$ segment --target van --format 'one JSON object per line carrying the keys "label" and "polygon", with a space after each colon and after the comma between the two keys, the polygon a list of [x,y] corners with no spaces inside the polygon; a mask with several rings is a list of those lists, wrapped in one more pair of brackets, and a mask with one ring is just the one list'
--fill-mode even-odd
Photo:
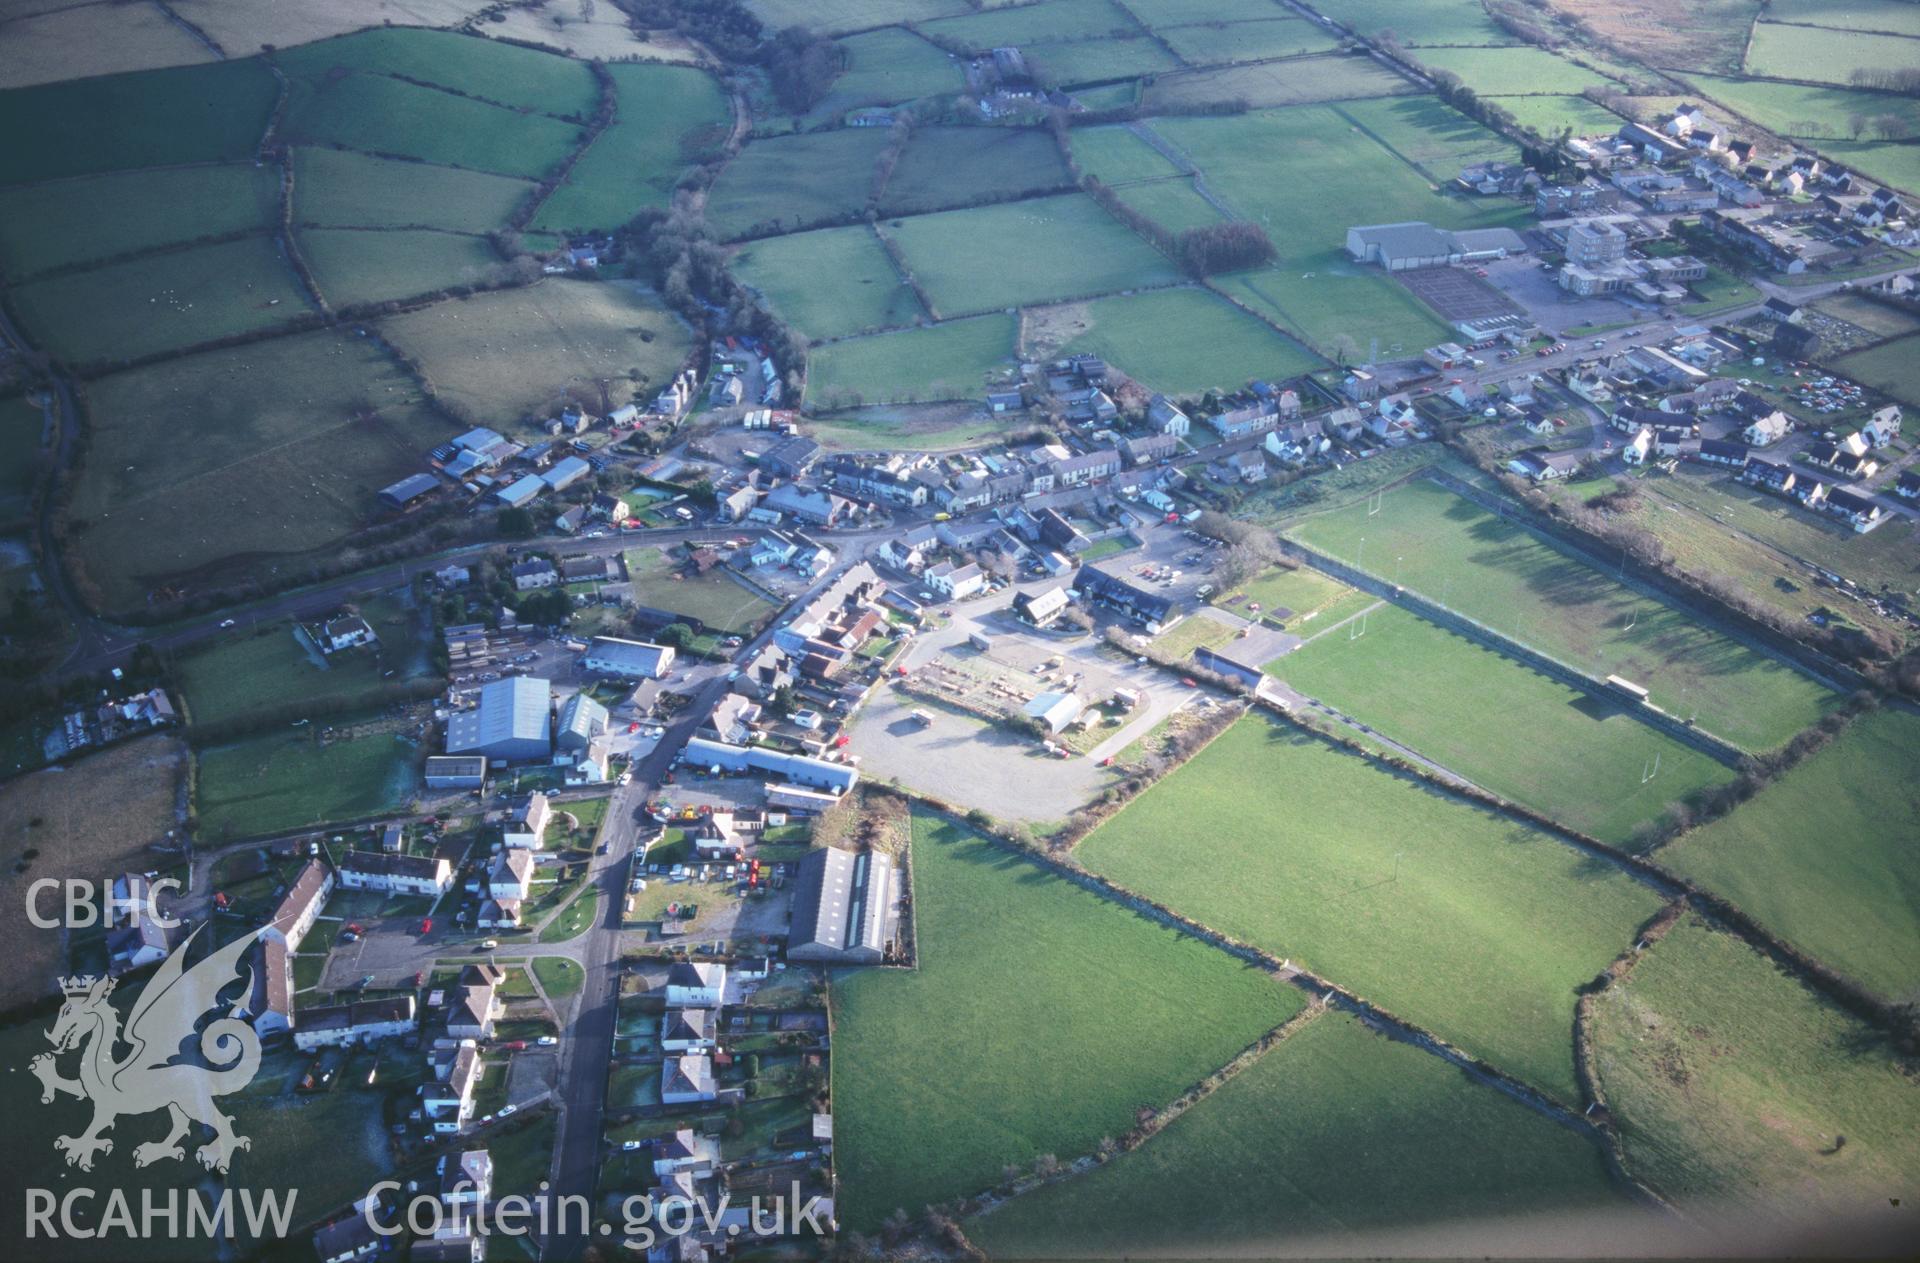
{"label": "van", "polygon": [[951,520],[951,514],[946,512],[939,512],[933,515],[932,520],[937,523],[942,522],[946,522]]}

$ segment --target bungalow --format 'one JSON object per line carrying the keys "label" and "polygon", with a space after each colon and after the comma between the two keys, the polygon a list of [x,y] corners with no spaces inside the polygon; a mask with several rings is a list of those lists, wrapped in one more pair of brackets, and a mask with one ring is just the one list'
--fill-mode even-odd
{"label": "bungalow", "polygon": [[1827,511],[1849,523],[1856,532],[1863,533],[1872,529],[1884,519],[1885,512],[1872,496],[1850,488],[1835,488],[1826,496],[1825,507]]}
{"label": "bungalow", "polygon": [[684,1053],[689,1052],[709,1052],[715,1048],[718,1024],[716,1010],[704,1008],[681,1008],[669,1010],[662,1016],[660,1045],[663,1051]]}
{"label": "bungalow", "polygon": [[553,563],[546,558],[534,558],[514,564],[511,574],[516,590],[521,592],[552,587],[560,583],[560,575]]}
{"label": "bungalow", "polygon": [[619,577],[612,557],[589,555],[578,555],[559,559],[558,570],[562,580],[566,583],[607,581]]}
{"label": "bungalow", "polygon": [[726,964],[706,962],[679,962],[672,966],[668,975],[665,991],[665,1003],[670,1008],[716,1008],[723,1004],[728,970]]}
{"label": "bungalow", "polygon": [[343,888],[353,890],[373,890],[396,895],[411,895],[437,898],[451,888],[453,881],[453,868],[447,858],[354,850],[348,852],[339,865],[339,882]]}
{"label": "bungalow", "polygon": [[1804,506],[1810,508],[1818,507],[1826,500],[1830,493],[1829,485],[1817,479],[1805,475],[1796,477],[1788,494]]}
{"label": "bungalow", "polygon": [[1911,500],[1920,499],[1920,471],[1909,470],[1901,474],[1894,489],[1896,494],[1903,498]]}
{"label": "bungalow", "polygon": [[293,1043],[302,1051],[312,1051],[321,1047],[371,1044],[381,1039],[411,1034],[415,1027],[415,997],[410,993],[401,996],[300,1010]]}
{"label": "bungalow", "polygon": [[1717,439],[1703,439],[1696,457],[1702,462],[1721,465],[1736,469],[1744,469],[1748,462],[1750,453],[1746,445],[1737,441]]}
{"label": "bungalow", "polygon": [[1682,456],[1691,437],[1691,431],[1684,427],[1663,427],[1655,431],[1653,443],[1655,454],[1664,457]]}
{"label": "bungalow", "polygon": [[661,1099],[663,1104],[672,1105],[711,1101],[717,1098],[712,1072],[711,1058],[705,1054],[685,1053],[665,1059],[661,1081]]}
{"label": "bungalow", "polygon": [[347,615],[329,621],[322,626],[323,643],[329,652],[376,643],[378,636],[364,618],[358,615]]}
{"label": "bungalow", "polygon": [[1543,452],[1525,452],[1507,463],[1509,469],[1536,482],[1543,482],[1568,478],[1577,471],[1584,459],[1582,452],[1547,453]]}
{"label": "bungalow", "polygon": [[1744,482],[1763,490],[1782,495],[1790,494],[1799,475],[1786,463],[1759,457],[1751,457],[1741,476]]}

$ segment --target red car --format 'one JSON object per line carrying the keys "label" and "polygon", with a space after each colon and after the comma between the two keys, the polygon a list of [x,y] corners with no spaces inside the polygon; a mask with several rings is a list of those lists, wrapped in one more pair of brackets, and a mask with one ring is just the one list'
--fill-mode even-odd
{"label": "red car", "polygon": [[433,920],[429,917],[421,920],[419,932],[422,936],[431,932],[433,925]]}

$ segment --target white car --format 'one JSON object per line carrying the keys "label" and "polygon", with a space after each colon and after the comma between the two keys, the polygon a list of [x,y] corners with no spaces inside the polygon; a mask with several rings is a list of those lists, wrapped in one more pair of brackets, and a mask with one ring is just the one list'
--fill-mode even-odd
{"label": "white car", "polygon": [[499,1118],[505,1118],[517,1112],[518,1106],[514,1104],[508,1104],[501,1107],[496,1116]]}
{"label": "white car", "polygon": [[636,1151],[644,1147],[645,1142],[638,1140],[628,1140],[623,1142],[621,1147],[623,1152],[629,1152]]}
{"label": "white car", "polygon": [[548,1035],[538,1037],[535,1043],[539,1046],[553,1046],[558,1044],[557,1037]]}
{"label": "white car", "polygon": [[221,621],[218,625],[220,629],[229,629],[234,628],[237,624],[236,619],[228,618]]}

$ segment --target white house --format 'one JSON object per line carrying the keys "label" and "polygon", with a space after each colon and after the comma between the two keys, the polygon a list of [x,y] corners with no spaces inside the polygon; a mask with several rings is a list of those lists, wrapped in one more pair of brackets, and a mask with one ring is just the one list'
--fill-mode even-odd
{"label": "white house", "polygon": [[963,600],[976,594],[986,587],[987,577],[980,567],[972,562],[957,567],[951,562],[942,562],[923,571],[922,581],[931,589],[950,600]]}
{"label": "white house", "polygon": [[427,1085],[422,1095],[421,1110],[433,1122],[434,1131],[442,1134],[459,1132],[472,1117],[474,1105],[473,1096],[482,1072],[482,1061],[475,1041],[471,1038],[462,1040],[450,1061],[445,1077]]}
{"label": "white house", "polygon": [[499,853],[489,871],[487,891],[490,898],[497,901],[513,900],[522,901],[530,897],[532,879],[535,867],[533,856],[530,850],[521,848],[508,848]]}
{"label": "white house", "polygon": [[717,1097],[712,1073],[711,1058],[705,1054],[689,1053],[667,1058],[663,1066],[661,1082],[661,1101],[667,1105],[711,1101]]}
{"label": "white house", "polygon": [[413,1031],[415,1024],[415,998],[411,993],[399,997],[299,1010],[293,1038],[295,1045],[304,1052],[327,1046],[348,1046],[359,1043],[370,1044],[380,1039],[405,1035]]}
{"label": "white house", "polygon": [[1652,452],[1653,444],[1653,431],[1647,427],[1641,427],[1623,447],[1621,457],[1624,463],[1630,465],[1639,465],[1644,463]]}
{"label": "white house", "polygon": [[700,1135],[688,1128],[683,1128],[656,1140],[654,1150],[653,1169],[655,1176],[666,1177],[684,1169],[702,1174],[713,1167],[719,1156],[718,1144],[713,1138]]}
{"label": "white house", "polygon": [[727,973],[726,965],[718,963],[702,963],[682,962],[674,965],[669,972],[666,989],[666,1003],[670,1008],[679,1007],[718,1008],[723,1002]]}
{"label": "white house", "polygon": [[476,1149],[442,1155],[436,1168],[440,1179],[439,1196],[446,1208],[456,1217],[462,1219],[480,1211],[492,1202],[494,1167],[488,1150]]}
{"label": "white house", "polygon": [[525,801],[510,812],[503,826],[503,844],[509,848],[544,849],[544,832],[551,822],[552,812],[547,795],[540,791],[533,791]]}
{"label": "white house", "polygon": [[1883,448],[1891,445],[1901,432],[1902,414],[1898,405],[1889,405],[1876,411],[1860,431],[1870,445],[1876,448]]}
{"label": "white house", "polygon": [[664,677],[670,670],[675,659],[674,647],[614,637],[594,637],[581,660],[581,667],[589,673],[627,679],[656,679]]}
{"label": "white house", "polygon": [[377,635],[365,619],[358,615],[347,615],[329,621],[323,625],[322,632],[326,649],[331,652],[373,643],[377,640]]}
{"label": "white house", "polygon": [[451,887],[454,873],[447,858],[360,851],[349,851],[339,865],[339,882],[344,889],[373,890],[396,894],[438,897]]}
{"label": "white house", "polygon": [[715,1047],[718,1024],[718,1010],[703,1008],[669,1009],[662,1017],[661,1036],[661,1049],[668,1052],[697,1052],[710,1051]]}
{"label": "white house", "polygon": [[1792,429],[1791,421],[1783,412],[1776,410],[1769,414],[1756,418],[1742,433],[1743,440],[1751,447],[1765,447],[1779,441],[1788,435]]}

